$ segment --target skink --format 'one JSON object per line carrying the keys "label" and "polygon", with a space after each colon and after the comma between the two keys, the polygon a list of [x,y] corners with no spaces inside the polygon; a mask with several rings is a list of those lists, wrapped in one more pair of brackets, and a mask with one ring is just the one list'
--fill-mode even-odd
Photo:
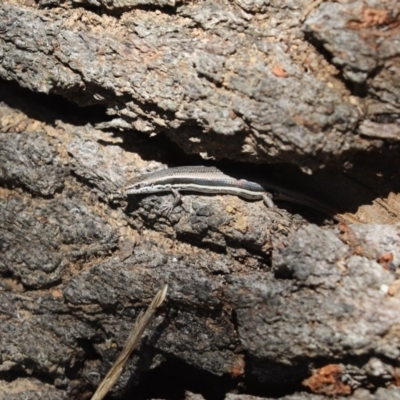
{"label": "skink", "polygon": [[[276,184],[265,182],[259,183],[244,179],[237,179],[224,173],[216,167],[196,166],[184,166],[165,169],[142,175],[130,180],[124,188],[125,194],[129,195],[134,194],[151,194],[161,192],[172,192],[174,196],[174,201],[166,211],[171,212],[181,200],[180,192],[186,191],[193,192],[198,192],[210,194],[226,194],[235,195],[247,199],[260,200],[262,199],[267,207],[274,207],[274,203],[272,199],[280,200],[307,206],[332,217],[340,221],[346,220],[346,218],[338,217],[336,211],[312,199],[295,192],[280,187]],[[354,222],[353,218],[348,218],[349,222]]]}

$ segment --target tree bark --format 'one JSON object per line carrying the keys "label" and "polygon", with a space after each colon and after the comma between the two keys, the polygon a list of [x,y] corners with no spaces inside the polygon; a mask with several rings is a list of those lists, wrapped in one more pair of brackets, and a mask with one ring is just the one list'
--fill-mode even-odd
{"label": "tree bark", "polygon": [[[210,1],[199,2],[149,1],[82,1],[40,0],[36,3],[7,1],[0,5],[0,210],[0,398],[88,399],[119,353],[135,319],[163,284],[170,286],[167,299],[111,394],[111,398],[143,394],[148,398],[170,398],[168,390],[180,391],[181,397],[242,397],[323,399],[328,396],[389,399],[398,397],[400,302],[400,227],[398,142],[400,138],[399,4],[395,1],[314,2]],[[161,211],[171,202],[172,194],[127,198],[121,189],[129,178],[161,166],[205,162],[217,163],[261,174],[331,203],[346,217],[351,214],[360,224],[335,224],[311,210],[280,203],[275,209],[231,196],[186,195],[170,216]]]}

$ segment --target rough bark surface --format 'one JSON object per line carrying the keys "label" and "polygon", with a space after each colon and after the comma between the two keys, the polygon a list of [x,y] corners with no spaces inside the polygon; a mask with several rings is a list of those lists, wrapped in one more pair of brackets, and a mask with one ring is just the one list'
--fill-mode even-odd
{"label": "rough bark surface", "polygon": [[[317,166],[346,160],[350,153],[383,145],[364,124],[375,124],[375,131],[379,131],[380,123],[388,124],[396,133],[389,136],[398,140],[398,114],[400,101],[399,42],[398,2],[360,1],[342,4],[323,3],[306,18],[309,2],[301,1],[281,3],[210,1],[182,3],[166,12],[137,9],[117,17],[72,8],[47,10],[3,4],[0,15],[0,30],[2,34],[2,47],[0,57],[0,76],[35,91],[60,94],[80,104],[104,104],[115,118],[107,126],[146,132],[164,131],[188,152],[203,152],[215,157],[260,162],[280,159],[313,168]],[[329,53],[330,65],[305,38],[305,34]]]}
{"label": "rough bark surface", "polygon": [[[399,4],[395,1],[314,2],[210,1],[197,2],[153,1],[80,1],[42,0],[31,2],[10,1],[0,4],[0,104],[0,399],[88,399],[118,354],[139,312],[147,306],[155,292],[165,283],[169,285],[168,297],[109,397],[120,398],[127,394],[152,398],[251,400],[262,398],[305,399],[341,398],[372,399],[399,399],[400,315],[400,222],[398,141],[400,137],[400,41]],[[194,160],[182,152],[232,161],[290,163],[273,167],[263,165],[257,170],[336,203],[345,218],[352,210],[362,224],[322,223],[324,217],[283,203],[272,209],[231,196],[187,195],[170,216],[162,212],[173,195],[126,198],[120,189],[131,176],[160,168],[163,162],[180,165]],[[303,176],[295,166],[314,173],[312,178]],[[50,95],[58,94],[72,102],[68,104]],[[346,161],[346,174],[339,168]]]}

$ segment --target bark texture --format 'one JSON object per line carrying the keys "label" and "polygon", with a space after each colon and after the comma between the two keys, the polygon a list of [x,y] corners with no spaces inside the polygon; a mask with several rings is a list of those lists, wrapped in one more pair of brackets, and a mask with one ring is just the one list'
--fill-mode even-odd
{"label": "bark texture", "polygon": [[[7,4],[3,4],[0,16],[0,30],[2,34],[0,76],[35,91],[60,94],[81,105],[103,103],[115,118],[107,125],[124,129],[134,129],[144,132],[164,131],[188,152],[205,152],[210,156],[260,162],[280,159],[311,167],[346,160],[349,153],[381,146],[382,142],[374,139],[381,123],[388,124],[393,133],[389,137],[399,140],[398,115],[399,109],[399,45],[398,2],[394,0],[383,4],[379,1],[340,3],[323,3],[306,18],[310,3],[303,1],[281,3],[210,1],[177,4],[172,13],[139,9],[124,13],[118,18],[104,14],[100,15],[80,9],[52,9],[47,11]],[[327,51],[330,63],[305,39],[305,35]],[[119,3],[110,3],[115,10]]]}
{"label": "bark texture", "polygon": [[[33,2],[10,1],[0,4],[0,180],[0,399],[88,399],[115,359],[139,313],[163,284],[169,284],[168,297],[110,396],[121,399],[127,393],[148,398],[162,398],[248,400],[263,398],[302,399],[344,398],[350,396],[357,399],[398,399],[400,343],[400,226],[398,142],[400,138],[400,11],[398,1],[313,2],[221,1],[184,2],[166,1],[41,0]],[[259,202],[247,202],[233,196],[184,196],[182,204],[167,216],[162,211],[173,195],[126,198],[120,189],[133,175],[160,168],[160,162],[179,164],[200,160],[192,155],[252,163],[240,167],[255,170],[254,164],[273,162],[278,166],[262,165],[257,171],[331,200],[345,214],[358,209],[359,224],[322,224],[323,217],[289,205],[268,209]],[[304,177],[298,168],[315,174]]]}

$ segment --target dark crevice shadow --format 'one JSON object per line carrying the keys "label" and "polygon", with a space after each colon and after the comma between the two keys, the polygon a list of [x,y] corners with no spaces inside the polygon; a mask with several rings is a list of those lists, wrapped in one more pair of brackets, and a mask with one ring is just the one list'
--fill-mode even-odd
{"label": "dark crevice shadow", "polygon": [[362,98],[366,97],[368,94],[368,87],[366,82],[358,83],[345,79],[341,67],[333,62],[333,56],[331,52],[325,48],[322,42],[317,39],[311,32],[305,32],[305,38],[311,45],[315,47],[317,53],[323,56],[328,63],[335,66],[339,71],[336,75],[336,78],[340,81],[342,81],[348,90],[355,96]]}
{"label": "dark crevice shadow", "polygon": [[27,89],[22,88],[14,82],[8,82],[0,79],[0,101],[12,108],[20,111],[24,113],[29,117],[46,123],[51,125],[55,125],[57,120],[74,125],[84,125],[88,123],[94,124],[113,119],[106,114],[106,105],[94,105],[81,107],[59,95],[53,94],[35,93]]}
{"label": "dark crevice shadow", "polygon": [[[0,381],[11,382],[24,378],[29,379],[35,378],[42,383],[50,385],[54,385],[54,373],[47,372],[40,368],[35,361],[27,359],[10,369],[6,371],[0,371]],[[30,372],[26,371],[30,370]]]}
{"label": "dark crevice shadow", "polygon": [[[243,383],[243,389],[239,391],[248,395],[264,397],[280,398],[292,394],[304,392],[309,392],[308,388],[302,384],[303,381],[313,375],[313,371],[329,365],[352,365],[353,367],[359,367],[361,371],[367,362],[374,356],[371,354],[367,354],[360,356],[348,356],[340,358],[319,357],[317,358],[299,357],[292,360],[291,365],[283,364],[264,359],[258,359],[255,357],[246,357],[246,366],[252,366],[247,369]],[[368,389],[373,392],[378,388],[387,386],[389,380],[378,376],[376,377],[369,377],[369,384],[373,385]],[[395,363],[385,357],[381,357],[386,363],[391,364],[395,367]]]}
{"label": "dark crevice shadow", "polygon": [[[158,11],[166,15],[177,15],[176,7],[171,5],[165,4],[161,6],[157,5],[149,4],[140,4],[130,5],[115,7],[116,8],[107,7],[102,4],[98,5],[94,5],[87,1],[81,1],[76,3],[72,2],[70,5],[71,8],[84,8],[84,9],[100,16],[103,15],[107,15],[116,18],[120,18],[126,13],[130,11],[134,8],[136,10],[140,10],[146,12],[156,12]],[[40,6],[41,9],[50,9],[58,7],[58,3],[53,6],[52,5]],[[112,7],[112,0],[110,4]]]}
{"label": "dark crevice shadow", "polygon": [[227,392],[236,386],[235,380],[228,376],[218,376],[204,370],[199,369],[180,360],[170,357],[156,368],[141,375],[140,383],[129,391],[121,400],[135,399],[140,400],[155,399],[159,398],[171,400],[184,400],[186,391],[200,394],[207,400],[223,400]]}

